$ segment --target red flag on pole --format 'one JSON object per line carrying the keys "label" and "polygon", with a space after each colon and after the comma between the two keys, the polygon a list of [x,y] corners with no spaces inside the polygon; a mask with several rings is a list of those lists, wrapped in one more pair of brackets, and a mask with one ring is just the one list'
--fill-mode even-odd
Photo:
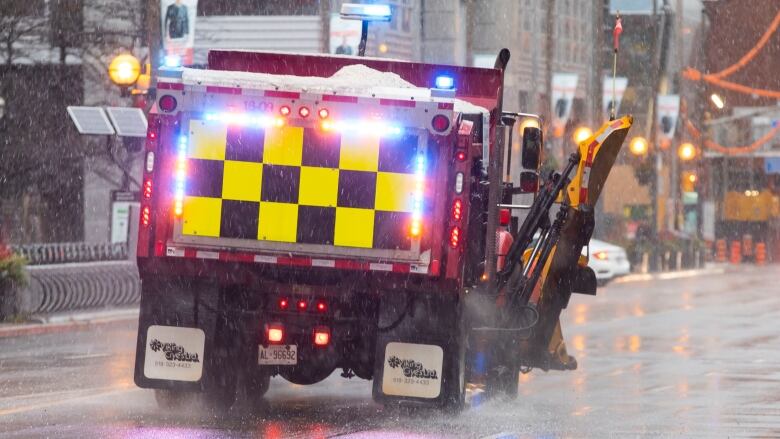
{"label": "red flag on pole", "polygon": [[619,37],[623,30],[622,21],[621,17],[618,14],[617,18],[613,33],[614,43],[614,50],[617,52],[619,48]]}

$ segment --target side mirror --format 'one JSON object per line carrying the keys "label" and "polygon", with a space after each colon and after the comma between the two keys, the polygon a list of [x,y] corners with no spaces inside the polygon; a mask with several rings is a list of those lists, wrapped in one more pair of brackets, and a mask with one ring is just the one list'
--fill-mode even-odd
{"label": "side mirror", "polygon": [[542,132],[540,128],[534,127],[525,127],[523,133],[521,162],[523,169],[538,170],[541,163],[541,155],[543,140]]}
{"label": "side mirror", "polygon": [[519,184],[520,193],[534,193],[538,192],[539,188],[539,177],[536,171],[523,171],[520,173]]}

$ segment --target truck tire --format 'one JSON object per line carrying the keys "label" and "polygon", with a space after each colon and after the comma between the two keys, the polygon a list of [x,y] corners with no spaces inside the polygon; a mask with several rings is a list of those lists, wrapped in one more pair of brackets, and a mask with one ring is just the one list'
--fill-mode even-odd
{"label": "truck tire", "polygon": [[183,406],[186,400],[191,394],[191,392],[186,392],[167,389],[154,389],[155,399],[159,408],[165,410],[174,410]]}
{"label": "truck tire", "polygon": [[488,398],[501,397],[512,400],[516,399],[518,395],[519,379],[519,369],[515,367],[496,367],[491,369],[487,374],[485,388],[486,394]]}
{"label": "truck tire", "polygon": [[227,412],[232,407],[236,400],[236,393],[237,389],[236,376],[228,370],[224,370],[224,372],[217,375],[207,388],[200,394],[200,399],[202,403],[207,409],[212,411],[216,414],[222,414]]}
{"label": "truck tire", "polygon": [[261,372],[254,373],[245,377],[245,386],[244,390],[247,398],[253,405],[257,405],[263,402],[264,396],[267,392],[270,386],[270,381],[271,377],[269,373]]}
{"label": "truck tire", "polygon": [[465,330],[462,319],[458,319],[456,332],[459,332],[451,342],[452,347],[456,350],[451,356],[449,363],[445,363],[444,373],[445,381],[443,384],[444,398],[444,409],[450,411],[457,412],[461,410],[465,407],[465,397],[466,371],[465,358],[467,339]]}

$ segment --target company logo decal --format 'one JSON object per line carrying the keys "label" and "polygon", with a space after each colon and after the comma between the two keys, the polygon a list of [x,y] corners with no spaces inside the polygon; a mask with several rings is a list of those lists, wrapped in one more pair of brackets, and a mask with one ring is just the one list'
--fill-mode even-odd
{"label": "company logo decal", "polygon": [[173,361],[192,362],[199,363],[200,361],[198,354],[188,352],[181,346],[174,343],[162,343],[157,338],[150,340],[150,349],[154,352],[162,351],[167,361]]}
{"label": "company logo decal", "polygon": [[388,365],[394,369],[400,368],[406,378],[430,379],[439,380],[438,372],[434,369],[426,369],[422,363],[408,359],[401,359],[394,355],[388,358]]}

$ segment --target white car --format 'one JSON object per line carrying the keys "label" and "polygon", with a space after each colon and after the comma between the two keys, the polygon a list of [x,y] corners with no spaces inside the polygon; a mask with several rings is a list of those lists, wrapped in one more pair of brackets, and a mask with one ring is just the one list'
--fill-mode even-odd
{"label": "white car", "polygon": [[604,284],[613,279],[630,273],[630,263],[627,257],[626,252],[623,248],[606,242],[595,239],[591,239],[588,247],[589,253],[589,261],[588,265],[594,270],[597,280],[600,284]]}

